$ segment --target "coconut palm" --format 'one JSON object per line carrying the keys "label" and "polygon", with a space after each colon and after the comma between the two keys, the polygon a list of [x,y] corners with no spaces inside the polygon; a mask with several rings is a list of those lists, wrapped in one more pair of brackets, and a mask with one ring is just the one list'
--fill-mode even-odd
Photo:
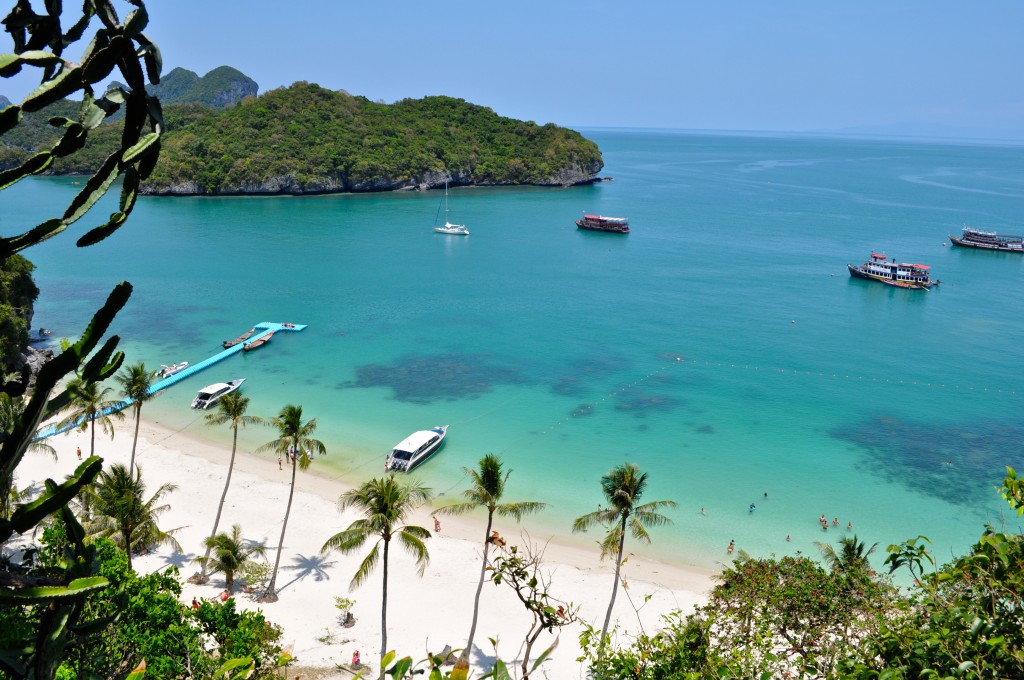
{"label": "coconut palm", "polygon": [[844,537],[839,540],[839,552],[833,545],[823,542],[816,542],[815,544],[821,552],[823,559],[831,570],[838,572],[865,572],[870,570],[869,557],[877,547],[877,541],[869,548],[855,536],[849,537]]}
{"label": "coconut palm", "polygon": [[[217,403],[217,409],[213,412],[206,414],[205,423],[213,425],[229,424],[233,431],[233,439],[230,459],[224,486],[209,539],[212,540],[216,535],[229,486],[231,481],[236,454],[239,428],[252,424],[260,424],[264,421],[256,416],[245,415],[250,401],[240,391],[235,391],[224,396]],[[201,572],[189,579],[192,583],[205,583],[209,580],[206,567],[210,556],[212,545],[206,544],[207,549],[203,559],[199,561],[202,567]]]}
{"label": "coconut palm", "polygon": [[[57,429],[78,429],[84,432],[90,430],[90,457],[95,456],[95,442],[96,424],[99,423],[102,431],[113,439],[114,434],[113,419],[124,419],[124,414],[117,407],[122,402],[109,398],[113,388],[106,387],[100,388],[98,384],[84,379],[79,376],[69,382],[66,389],[70,400],[67,407],[68,415],[58,424]],[[90,490],[92,485],[84,485],[80,494],[84,520],[89,522],[91,497]]]}
{"label": "coconut palm", "polygon": [[[350,589],[356,588],[368,578],[379,560],[383,563],[383,577],[381,636],[381,660],[387,654],[387,617],[388,571],[390,543],[394,539],[415,558],[421,577],[429,561],[429,555],[424,541],[432,535],[428,529],[419,526],[403,524],[409,513],[418,505],[428,502],[432,496],[430,490],[418,483],[399,483],[392,473],[382,478],[371,479],[358,488],[347,491],[340,496],[338,506],[340,511],[355,507],[363,516],[343,531],[330,537],[323,546],[322,551],[334,549],[346,554],[360,549],[369,538],[379,537],[371,552],[364,558],[350,584]],[[382,666],[380,678],[385,674]]]}
{"label": "coconut palm", "polygon": [[278,430],[278,438],[267,443],[257,449],[258,452],[271,450],[281,456],[288,456],[292,466],[291,485],[274,568],[266,592],[261,596],[260,601],[273,602],[278,599],[276,592],[276,579],[283,549],[283,544],[294,494],[297,468],[307,469],[312,461],[312,454],[326,454],[326,449],[323,443],[313,437],[317,424],[315,417],[304,423],[302,417],[302,407],[297,405],[285,405],[277,416],[266,423]]}
{"label": "coconut palm", "polygon": [[599,656],[603,649],[619,584],[627,527],[633,537],[646,543],[650,543],[647,526],[664,526],[672,521],[657,511],[663,508],[674,508],[678,505],[673,501],[656,501],[638,505],[647,484],[648,474],[640,472],[637,464],[627,463],[614,468],[601,478],[602,489],[609,506],[579,517],[573,522],[573,533],[585,531],[596,523],[609,528],[607,535],[600,544],[603,558],[614,552],[616,563],[613,590],[602,630],[599,646]]}
{"label": "coconut palm", "polygon": [[473,614],[467,644],[461,653],[453,671],[453,677],[467,677],[478,618],[480,599],[486,576],[494,515],[514,518],[518,523],[525,514],[536,512],[543,508],[545,504],[540,502],[516,502],[502,503],[506,482],[512,470],[503,471],[501,459],[493,454],[487,454],[478,462],[478,469],[462,468],[471,481],[471,487],[464,491],[465,502],[449,505],[438,509],[439,513],[456,515],[466,513],[478,508],[487,508],[487,519],[483,545],[483,555],[479,579],[474,600]]}
{"label": "coconut palm", "polygon": [[121,420],[125,417],[122,411],[116,409],[121,400],[111,399],[112,387],[101,387],[97,383],[77,377],[69,382],[66,389],[70,399],[67,409],[68,413],[58,425],[57,430],[77,429],[83,432],[90,431],[90,457],[95,455],[95,430],[98,423],[103,433],[108,435],[113,439],[114,434],[113,419]]}
{"label": "coconut palm", "polygon": [[156,395],[149,393],[153,383],[151,374],[142,362],[127,367],[117,375],[116,379],[122,388],[122,394],[125,399],[131,400],[132,415],[135,421],[134,435],[130,459],[129,469],[133,471],[140,423],[141,410],[144,402],[151,399]]}
{"label": "coconut palm", "polygon": [[91,498],[94,516],[88,527],[92,536],[107,536],[127,551],[129,568],[132,569],[131,556],[134,550],[154,545],[168,544],[178,550],[182,549],[173,536],[177,529],[165,531],[158,527],[157,518],[171,506],[158,504],[163,496],[177,488],[174,484],[162,484],[147,501],[141,468],[136,467],[134,473],[122,464],[114,464],[107,470],[101,471],[91,490],[87,492]]}
{"label": "coconut palm", "polygon": [[[244,541],[242,537],[242,530],[240,524],[234,524],[230,533],[222,532],[206,538],[203,543],[207,548],[207,555],[196,560],[202,564],[203,573],[213,573],[224,572],[227,590],[232,593],[235,580],[235,575],[246,566],[254,561],[252,557],[265,557],[266,549],[263,545]],[[214,554],[210,558],[211,549]]]}

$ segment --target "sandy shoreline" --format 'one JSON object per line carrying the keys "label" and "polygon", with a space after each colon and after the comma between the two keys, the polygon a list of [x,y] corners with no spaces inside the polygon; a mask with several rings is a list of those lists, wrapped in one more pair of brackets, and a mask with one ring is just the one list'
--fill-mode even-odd
{"label": "sandy shoreline", "polygon": [[[240,593],[235,596],[239,607],[263,610],[268,619],[284,627],[283,644],[291,647],[301,665],[331,668],[350,659],[353,650],[360,649],[364,663],[376,664],[380,643],[381,576],[379,568],[364,585],[350,593],[348,583],[372,542],[356,555],[319,554],[324,541],[358,517],[352,512],[338,513],[335,500],[347,487],[331,469],[315,465],[308,472],[299,472],[278,580],[279,602],[259,605]],[[480,543],[484,529],[482,513],[463,517],[441,517],[442,532],[429,539],[430,563],[422,579],[417,576],[411,559],[400,550],[392,551],[389,588],[388,647],[418,659],[449,644],[458,649],[466,642],[480,563]],[[166,498],[171,507],[161,519],[162,528],[181,527],[176,535],[184,553],[165,548],[133,560],[140,574],[178,565],[184,579],[197,570],[191,559],[202,554],[201,543],[211,530],[230,455],[230,446],[218,446],[142,419],[136,457],[149,493],[168,481],[179,487]],[[613,618],[626,633],[656,629],[661,616],[678,607],[686,611],[705,601],[712,584],[709,573],[648,560],[634,543],[637,551],[622,568],[630,597],[618,596]],[[281,470],[275,460],[252,455],[241,444],[219,531],[240,523],[245,538],[263,542],[273,563],[287,500],[291,473],[286,463]],[[521,544],[525,538],[545,546],[545,570],[551,574],[551,594],[580,606],[581,618],[600,628],[611,591],[614,565],[599,560],[598,551],[559,543],[557,537],[533,532],[528,518],[521,526],[499,519],[494,526],[510,543]],[[498,638],[500,655],[507,661],[517,657],[531,619],[508,588],[485,584],[476,641],[481,664],[494,655],[487,638]],[[75,431],[51,439],[59,460],[29,453],[18,468],[18,486],[64,476],[76,467],[75,447],[88,454],[89,435]],[[559,647],[543,667],[550,678],[583,677],[577,640],[580,625],[563,628]],[[97,432],[96,451],[107,463],[129,461],[134,423],[129,418],[119,424],[113,441]],[[205,585],[184,584],[182,600],[214,597],[225,587],[221,574]],[[334,596],[354,598],[356,623],[351,629],[338,626]],[[419,508],[410,523],[432,528],[431,507]],[[547,633],[537,641],[533,657],[554,640]]]}

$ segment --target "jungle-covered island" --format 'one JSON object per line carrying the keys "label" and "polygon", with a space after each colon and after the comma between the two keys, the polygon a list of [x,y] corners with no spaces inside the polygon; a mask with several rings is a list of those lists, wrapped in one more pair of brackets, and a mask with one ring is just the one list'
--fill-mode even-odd
{"label": "jungle-covered island", "polygon": [[[443,95],[386,104],[303,81],[253,97],[255,83],[231,67],[222,67],[201,78],[189,71],[174,68],[160,83],[166,129],[157,168],[141,187],[141,193],[156,195],[260,195],[382,191],[435,188],[449,182],[452,186],[513,185],[567,186],[593,182],[604,165],[598,146],[577,132],[551,124],[541,125],[500,116],[488,108]],[[26,114],[22,125],[4,137],[0,150],[0,170],[15,167],[57,140],[59,129],[47,122],[54,116],[76,117],[79,102],[63,100],[39,112]],[[121,121],[114,120],[93,131],[85,148],[72,157],[57,159],[48,174],[92,174],[120,141]]]}

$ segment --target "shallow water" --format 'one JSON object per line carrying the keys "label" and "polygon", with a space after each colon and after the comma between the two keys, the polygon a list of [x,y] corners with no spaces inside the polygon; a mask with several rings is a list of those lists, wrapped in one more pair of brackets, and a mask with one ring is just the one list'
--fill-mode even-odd
{"label": "shallow water", "polygon": [[[416,474],[440,493],[459,493],[463,468],[493,450],[514,469],[509,495],[551,503],[539,522],[567,533],[570,520],[601,503],[599,477],[626,459],[652,473],[645,500],[675,499],[674,526],[654,531],[654,555],[707,568],[725,560],[728,540],[753,555],[816,552],[814,540],[836,540],[850,521],[859,538],[885,546],[924,533],[941,559],[966,550],[987,523],[1004,521],[997,492],[1005,464],[1021,465],[1019,346],[1024,331],[1019,299],[1024,257],[950,248],[946,236],[967,225],[1019,233],[1024,193],[1021,147],[771,136],[728,137],[655,131],[593,131],[614,181],[578,188],[453,189],[452,220],[470,226],[470,237],[448,237],[431,232],[440,192],[281,198],[143,198],[123,232],[84,252],[63,236],[30,251],[42,291],[35,322],[61,336],[75,336],[117,280],[131,280],[136,294],[115,325],[131,361],[196,363],[257,322],[267,320],[310,324],[302,333],[277,334],[268,346],[206,370],[148,403],[143,413],[173,428],[225,440],[228,433],[209,430],[187,406],[196,390],[208,383],[244,376],[253,414],[271,415],[286,403],[301,403],[331,451],[325,464],[354,481],[378,474],[387,450],[413,430],[451,423],[447,446]],[[942,284],[931,292],[897,290],[847,277],[845,264],[863,262],[872,249],[931,266]],[[29,179],[0,198],[7,224],[29,226],[49,216],[36,205],[61,206],[78,190],[67,178]],[[572,222],[582,211],[629,216],[634,232],[627,236],[577,231]],[[266,429],[243,433],[250,447],[272,438]],[[822,513],[842,524],[825,534],[816,522]]]}

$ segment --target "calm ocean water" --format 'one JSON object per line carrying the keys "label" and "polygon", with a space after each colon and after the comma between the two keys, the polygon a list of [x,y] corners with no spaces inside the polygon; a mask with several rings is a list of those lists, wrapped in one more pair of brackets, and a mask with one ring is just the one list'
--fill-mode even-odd
{"label": "calm ocean water", "polygon": [[[380,473],[389,448],[413,430],[451,423],[447,448],[415,474],[439,492],[454,495],[464,487],[462,468],[495,451],[514,469],[508,494],[552,504],[538,523],[567,535],[570,520],[601,503],[599,477],[627,459],[652,473],[647,499],[675,499],[674,526],[654,532],[653,555],[708,568],[725,561],[728,540],[755,556],[815,551],[814,540],[837,540],[851,521],[859,538],[885,546],[922,533],[933,539],[939,560],[966,550],[987,523],[1002,524],[1004,507],[995,490],[1008,463],[1022,469],[1020,349],[1024,328],[1020,299],[1024,257],[951,248],[946,237],[964,224],[1011,233],[1024,231],[1024,147],[774,136],[718,136],[656,131],[593,131],[614,181],[571,189],[513,188],[452,190],[452,217],[472,229],[468,239],[432,233],[440,192],[245,199],[143,198],[122,234],[83,251],[67,236],[30,251],[42,292],[35,323],[74,337],[117,280],[130,280],[137,291],[116,325],[132,362],[197,362],[258,321],[268,320],[310,324],[303,333],[279,335],[260,352],[237,356],[169,390],[143,410],[164,425],[227,442],[229,433],[209,429],[188,406],[197,388],[212,382],[244,376],[253,414],[271,415],[286,403],[301,403],[330,449],[327,473],[357,481]],[[931,266],[943,284],[931,292],[897,290],[849,278],[844,264],[864,262],[872,249]],[[29,180],[0,197],[9,232],[45,218],[40,201],[58,213],[78,188],[62,178]],[[630,217],[634,232],[627,237],[578,231],[572,222],[584,211]],[[244,433],[249,447],[273,438],[268,429]],[[825,534],[816,522],[821,513],[842,525]],[[89,227],[115,207],[99,207]]]}

